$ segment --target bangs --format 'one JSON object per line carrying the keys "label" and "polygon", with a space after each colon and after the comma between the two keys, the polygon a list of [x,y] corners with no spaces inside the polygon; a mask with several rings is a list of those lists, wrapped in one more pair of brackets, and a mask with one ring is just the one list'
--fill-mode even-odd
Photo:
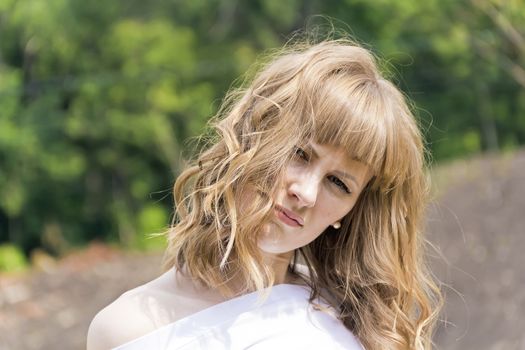
{"label": "bangs", "polygon": [[405,123],[401,120],[411,118],[411,113],[404,102],[404,98],[391,83],[384,80],[373,80],[363,75],[350,80],[343,77],[332,78],[310,95],[312,138],[315,142],[343,147],[350,158],[366,164],[372,169],[376,184],[386,189],[405,181],[410,176],[415,164],[412,164],[421,150],[421,145],[406,141],[416,139],[417,129],[410,127],[411,123]]}
{"label": "bangs", "polygon": [[366,164],[372,168],[374,174],[378,174],[383,167],[387,148],[387,126],[385,122],[385,117],[377,87],[372,86],[376,83],[364,78],[365,79],[352,81],[351,87],[347,82],[338,79],[329,84],[325,84],[324,88],[316,91],[312,105],[315,115],[312,116],[314,129],[312,138],[318,143],[336,145],[344,148],[350,158]]}
{"label": "bangs", "polygon": [[404,97],[395,86],[378,74],[373,57],[361,49],[333,47],[329,52],[312,52],[304,55],[300,61],[296,55],[285,56],[267,69],[255,81],[252,94],[256,100],[250,110],[250,123],[242,125],[256,125],[255,131],[265,134],[261,141],[261,149],[269,152],[259,152],[262,161],[281,159],[279,170],[285,163],[285,159],[291,156],[293,147],[306,141],[337,146],[345,150],[349,158],[367,164],[373,173],[373,186],[386,191],[403,183],[417,172],[423,162],[421,155],[423,148],[420,133]]}

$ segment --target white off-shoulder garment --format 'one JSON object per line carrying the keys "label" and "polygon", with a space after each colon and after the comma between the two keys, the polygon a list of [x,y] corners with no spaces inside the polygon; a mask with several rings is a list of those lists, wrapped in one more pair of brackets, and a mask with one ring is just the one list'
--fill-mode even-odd
{"label": "white off-shoulder garment", "polygon": [[308,301],[309,289],[303,286],[286,284],[272,286],[269,296],[261,303],[258,292],[244,295],[213,306],[160,328],[150,333],[116,348],[118,350],[159,349],[168,350],[187,350],[191,349],[234,350],[248,349],[252,350],[307,349],[336,349],[363,350],[358,340],[339,320],[328,312],[316,310]]}

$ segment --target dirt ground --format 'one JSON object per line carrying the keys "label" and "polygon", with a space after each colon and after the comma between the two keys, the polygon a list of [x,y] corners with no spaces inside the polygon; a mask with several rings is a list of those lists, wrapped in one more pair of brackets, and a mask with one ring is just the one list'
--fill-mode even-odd
{"label": "dirt ground", "polygon": [[88,326],[97,311],[119,296],[124,291],[144,283],[161,273],[161,254],[136,254],[124,253],[99,244],[94,244],[84,251],[73,254],[53,267],[48,267],[48,271],[37,271],[21,276],[0,278],[0,350],[61,349],[86,349],[85,343]]}
{"label": "dirt ground", "polygon": [[436,170],[434,176],[440,191],[429,211],[428,225],[429,239],[435,247],[431,261],[433,269],[443,284],[442,288],[446,297],[446,307],[441,317],[442,321],[435,338],[438,348],[451,350],[458,349],[525,349],[525,215],[525,149],[515,153],[496,156],[491,156],[454,163]]}
{"label": "dirt ground", "polygon": [[[436,184],[435,199],[429,209],[428,230],[429,240],[432,244],[430,264],[442,284],[442,289],[446,297],[446,305],[435,337],[436,349],[525,349],[525,274],[520,267],[525,261],[525,150],[501,156],[487,156],[467,161],[460,161],[437,168],[433,175]],[[47,265],[43,271],[34,271],[20,276],[0,276],[0,350],[60,349],[85,349],[85,341],[88,325],[96,312],[120,295],[124,291],[141,284],[160,274],[161,254],[138,254],[124,253],[100,244],[93,244],[86,250],[73,254],[56,264]]]}

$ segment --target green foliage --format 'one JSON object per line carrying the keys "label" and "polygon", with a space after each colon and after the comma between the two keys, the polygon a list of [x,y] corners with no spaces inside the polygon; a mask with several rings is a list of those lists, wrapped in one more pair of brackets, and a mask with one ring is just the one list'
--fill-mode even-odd
{"label": "green foliage", "polygon": [[19,272],[25,270],[27,266],[27,261],[23,253],[19,248],[14,245],[10,244],[0,244],[0,272]]}
{"label": "green foliage", "polygon": [[146,239],[147,235],[165,230],[171,212],[170,187],[181,166],[181,155],[192,155],[185,141],[201,133],[208,118],[214,114],[222,97],[237,78],[253,66],[259,53],[284,43],[293,31],[304,27],[307,22],[330,27],[326,19],[311,16],[318,14],[332,16],[335,29],[345,30],[377,52],[387,62],[382,65],[418,107],[417,112],[435,159],[451,158],[491,149],[509,149],[525,143],[525,34],[520,24],[525,22],[525,7],[521,1],[481,0],[462,1],[448,0],[412,1],[406,0],[284,1],[272,0],[241,2],[232,0],[192,1],[111,1],[103,4],[78,0],[51,0],[43,2],[24,0],[0,0],[0,241],[16,244],[26,253],[38,246],[57,254],[70,247],[97,238],[146,249],[164,246],[163,238]]}
{"label": "green foliage", "polygon": [[160,250],[166,247],[166,237],[163,235],[167,228],[168,220],[168,215],[165,207],[155,204],[149,204],[140,211],[138,218],[138,224],[139,232],[133,245],[142,250]]}

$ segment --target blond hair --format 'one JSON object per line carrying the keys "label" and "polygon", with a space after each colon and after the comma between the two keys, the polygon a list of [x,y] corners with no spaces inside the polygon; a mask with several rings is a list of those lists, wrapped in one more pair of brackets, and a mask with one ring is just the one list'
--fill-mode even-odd
{"label": "blond hair", "polygon": [[[165,267],[186,268],[190,275],[210,288],[219,288],[228,294],[227,281],[239,277],[245,282],[244,291],[262,290],[274,283],[273,273],[263,262],[257,243],[262,224],[271,218],[278,181],[295,148],[311,141],[344,147],[349,157],[369,165],[374,173],[352,210],[343,218],[341,228],[336,230],[330,227],[311,243],[296,250],[294,262],[301,259],[308,267],[310,276],[307,282],[312,288],[311,300],[320,295],[321,291],[328,291],[333,306],[341,310],[341,320],[360,340],[366,349],[430,349],[432,344],[431,339],[441,300],[439,290],[425,267],[421,226],[427,193],[424,148],[420,131],[402,93],[390,82],[382,77],[370,52],[346,40],[330,40],[311,45],[306,44],[289,47],[262,68],[248,86],[230,92],[212,125],[217,134],[211,143],[180,176],[174,185],[177,219],[169,233]],[[257,195],[239,211],[239,202],[247,188]]]}

